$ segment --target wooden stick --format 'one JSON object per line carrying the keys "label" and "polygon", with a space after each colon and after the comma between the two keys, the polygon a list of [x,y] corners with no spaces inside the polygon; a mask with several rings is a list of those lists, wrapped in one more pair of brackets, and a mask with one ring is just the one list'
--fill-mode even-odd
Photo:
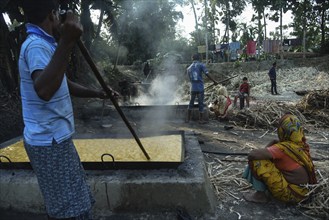
{"label": "wooden stick", "polygon": [[[235,76],[230,77],[226,79],[219,81],[218,84],[222,83],[229,80],[238,76],[239,75],[235,75]],[[210,85],[203,90],[205,90],[209,89],[211,87],[216,85],[214,84],[212,84]]]}
{"label": "wooden stick", "polygon": [[264,137],[269,131],[268,129],[264,134],[259,137],[260,138]]}
{"label": "wooden stick", "polygon": [[82,54],[92,70],[99,82],[103,89],[109,97],[118,112],[128,128],[135,139],[140,148],[147,159],[150,160],[150,158],[143,146],[140,140],[132,127],[122,111],[117,102],[115,98],[112,94],[112,92],[108,87],[102,77],[96,66],[83,42],[82,42],[80,38],[77,43],[79,48],[80,49]]}

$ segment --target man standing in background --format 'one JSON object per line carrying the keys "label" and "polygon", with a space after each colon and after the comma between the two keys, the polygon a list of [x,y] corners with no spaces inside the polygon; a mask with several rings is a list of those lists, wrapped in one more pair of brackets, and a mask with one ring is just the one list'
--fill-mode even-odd
{"label": "man standing in background", "polygon": [[277,91],[276,80],[276,62],[274,62],[271,69],[270,69],[268,74],[270,78],[271,82],[271,94],[274,95],[278,95]]}
{"label": "man standing in background", "polygon": [[190,80],[191,84],[190,93],[191,91],[191,96],[189,104],[187,113],[186,122],[189,122],[191,118],[192,110],[192,109],[194,105],[195,98],[198,97],[199,117],[199,123],[205,123],[204,118],[203,120],[204,105],[203,100],[204,102],[204,84],[202,74],[204,74],[217,85],[218,83],[210,76],[206,67],[204,63],[200,62],[200,58],[199,54],[194,54],[192,57],[193,62],[187,69],[187,74]]}

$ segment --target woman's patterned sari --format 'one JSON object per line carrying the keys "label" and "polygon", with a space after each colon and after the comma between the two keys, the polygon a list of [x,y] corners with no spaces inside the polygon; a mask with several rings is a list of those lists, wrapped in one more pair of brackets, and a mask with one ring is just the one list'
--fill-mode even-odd
{"label": "woman's patterned sari", "polygon": [[[274,145],[277,147],[284,153],[290,157],[306,169],[309,177],[309,184],[315,184],[316,180],[313,163],[310,156],[309,150],[309,146],[306,142],[303,130],[297,117],[290,114],[286,114],[280,119],[278,131],[278,135],[280,142]],[[254,160],[248,162],[254,177],[266,184],[267,188],[275,198],[285,202],[290,202],[295,203],[305,199],[308,192],[308,189],[304,186],[288,183],[280,170],[276,168],[273,162],[269,160]]]}

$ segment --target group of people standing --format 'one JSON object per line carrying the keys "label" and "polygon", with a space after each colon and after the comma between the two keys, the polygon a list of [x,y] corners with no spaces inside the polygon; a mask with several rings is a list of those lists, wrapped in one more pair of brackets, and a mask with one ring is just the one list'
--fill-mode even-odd
{"label": "group of people standing", "polygon": [[[23,11],[29,22],[26,26],[28,35],[20,50],[19,67],[24,127],[24,145],[33,169],[37,177],[49,219],[92,219],[92,209],[94,201],[91,190],[87,183],[85,173],[71,136],[75,133],[73,110],[70,96],[106,99],[107,95],[101,90],[90,89],[70,81],[66,76],[66,67],[68,66],[69,56],[76,42],[80,37],[83,31],[81,24],[71,11],[67,12],[65,21],[60,24],[59,13],[59,6],[56,0],[23,0]],[[253,195],[246,195],[246,199],[250,201],[263,202],[266,190],[270,191],[274,197],[283,201],[296,202],[306,197],[308,191],[303,184],[316,182],[313,163],[310,157],[309,150],[300,122],[295,116],[288,114],[280,120],[278,132],[279,140],[275,141],[266,149],[252,151],[249,156],[249,165],[244,175],[255,187],[257,193]],[[218,83],[209,74],[204,64],[200,62],[200,55],[194,55],[192,64],[186,69],[191,82],[191,98],[188,108],[187,120],[189,121],[196,96],[199,102],[200,122],[204,124],[203,115],[204,86],[202,77],[203,73],[216,84]],[[275,69],[271,74],[274,87],[275,85]],[[110,88],[113,93],[118,93]]]}

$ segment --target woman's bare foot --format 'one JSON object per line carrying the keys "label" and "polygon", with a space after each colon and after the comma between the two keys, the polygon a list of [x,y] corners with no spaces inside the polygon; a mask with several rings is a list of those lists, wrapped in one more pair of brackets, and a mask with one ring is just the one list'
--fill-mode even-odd
{"label": "woman's bare foot", "polygon": [[267,197],[266,196],[265,192],[257,191],[253,193],[244,193],[243,196],[246,201],[258,203],[267,203],[268,201]]}

